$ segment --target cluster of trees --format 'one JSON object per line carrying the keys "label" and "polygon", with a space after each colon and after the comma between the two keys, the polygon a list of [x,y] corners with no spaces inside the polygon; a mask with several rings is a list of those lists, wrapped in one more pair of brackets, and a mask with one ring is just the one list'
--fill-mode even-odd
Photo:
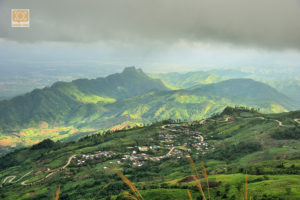
{"label": "cluster of trees", "polygon": [[55,146],[55,142],[50,139],[46,139],[40,142],[41,143],[36,144],[31,147],[31,150],[43,149],[47,149],[51,148]]}
{"label": "cluster of trees", "polygon": [[226,107],[222,113],[222,114],[226,114],[228,115],[232,114],[236,112],[248,112],[255,113],[259,112],[259,109],[251,108],[243,106],[239,106],[231,107],[227,106],[229,107]]}
{"label": "cluster of trees", "polygon": [[300,128],[298,127],[294,127],[292,128],[277,130],[273,133],[272,134],[271,136],[275,139],[292,139],[299,140],[300,138]]}
{"label": "cluster of trees", "polygon": [[206,156],[207,159],[214,159],[219,160],[230,161],[234,160],[243,156],[257,151],[262,150],[262,146],[260,143],[254,142],[241,142],[237,144],[228,145],[224,147],[219,148],[215,151],[208,154]]}

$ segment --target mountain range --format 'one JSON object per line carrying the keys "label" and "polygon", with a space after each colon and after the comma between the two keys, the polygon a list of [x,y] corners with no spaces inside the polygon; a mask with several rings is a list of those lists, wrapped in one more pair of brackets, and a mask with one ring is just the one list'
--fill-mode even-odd
{"label": "mountain range", "polygon": [[[71,82],[58,82],[49,87],[34,90],[30,93],[7,100],[0,101],[0,146],[10,146],[16,144],[21,145],[27,143],[32,144],[48,137],[55,139],[66,137],[75,132],[79,134],[83,132],[89,132],[93,130],[104,130],[120,125],[124,127],[138,125],[142,123],[150,123],[154,121],[168,119],[193,120],[199,120],[220,112],[227,106],[245,106],[255,108],[267,113],[296,110],[300,104],[268,85],[251,79],[227,79],[214,75],[198,72],[181,75],[176,73],[163,75],[161,74],[151,78],[140,69],[131,67],[125,68],[123,72],[110,75],[104,78],[90,79],[78,79]],[[45,131],[44,135],[39,133]],[[52,130],[56,134],[51,134]]]}

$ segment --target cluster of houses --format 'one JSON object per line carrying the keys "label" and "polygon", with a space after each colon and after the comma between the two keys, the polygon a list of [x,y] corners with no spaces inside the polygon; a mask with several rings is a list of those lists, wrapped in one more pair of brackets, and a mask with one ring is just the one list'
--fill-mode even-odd
{"label": "cluster of houses", "polygon": [[94,154],[86,154],[78,155],[77,158],[77,165],[81,165],[84,164],[87,160],[92,159],[103,157],[109,158],[113,156],[111,155],[116,155],[116,153],[111,151],[99,151]]}
{"label": "cluster of houses", "polygon": [[[166,126],[166,125],[162,127],[162,131],[159,132],[159,140],[157,145],[141,146],[128,146],[127,148],[129,152],[127,153],[118,153],[110,151],[98,151],[93,154],[86,154],[80,155],[77,159],[77,165],[81,165],[85,164],[87,160],[92,159],[103,158],[111,158],[111,160],[116,159],[111,157],[114,155],[120,155],[122,158],[116,161],[107,162],[107,166],[102,168],[106,169],[110,168],[110,165],[123,165],[126,161],[131,163],[131,167],[140,167],[149,161],[155,162],[160,161],[169,157],[180,159],[184,157],[184,152],[182,148],[190,152],[192,148],[197,150],[203,154],[209,150],[210,148],[214,149],[214,147],[205,142],[201,132],[197,131],[191,131],[188,126],[180,126],[177,124],[172,124]],[[166,149],[168,153],[164,155],[158,156],[153,156],[153,154],[147,153],[151,150],[159,150],[161,149]],[[185,142],[182,142],[181,138],[185,138]]]}
{"label": "cluster of houses", "polygon": [[[189,127],[184,125],[178,126],[178,124],[173,124],[161,127],[169,132],[173,132],[175,134],[171,135],[165,134],[167,135],[165,135],[161,133],[159,137],[163,139],[163,143],[164,142],[171,144],[174,144],[174,141],[176,141],[175,145],[181,145],[188,148],[185,149],[188,151],[190,151],[191,150],[188,144],[189,142],[193,148],[199,151],[202,151],[202,154],[206,154],[204,153],[209,150],[210,147],[208,143],[204,141],[203,133],[199,131],[191,131]],[[181,142],[177,140],[178,137],[183,135],[186,136],[188,136],[188,143],[187,142],[185,142],[182,144],[179,143]],[[178,134],[178,132],[180,133],[182,134]],[[211,148],[214,149],[214,147]]]}

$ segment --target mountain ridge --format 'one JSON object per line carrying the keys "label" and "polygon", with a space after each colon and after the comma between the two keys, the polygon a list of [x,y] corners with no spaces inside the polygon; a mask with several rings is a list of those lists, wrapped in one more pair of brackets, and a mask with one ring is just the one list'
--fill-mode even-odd
{"label": "mountain ridge", "polygon": [[87,103],[107,102],[110,103],[118,99],[126,98],[148,92],[154,89],[168,90],[160,80],[150,78],[141,71],[132,67],[130,68],[125,68],[123,72],[111,75],[104,78],[90,79],[78,79],[71,82],[56,82],[50,87],[46,87],[42,89],[36,89],[22,96],[18,96],[10,100],[0,101],[0,129],[4,127],[4,129],[12,124],[15,126],[23,125],[27,123],[33,124],[42,121],[54,122],[54,121],[62,119],[66,113],[82,104]]}

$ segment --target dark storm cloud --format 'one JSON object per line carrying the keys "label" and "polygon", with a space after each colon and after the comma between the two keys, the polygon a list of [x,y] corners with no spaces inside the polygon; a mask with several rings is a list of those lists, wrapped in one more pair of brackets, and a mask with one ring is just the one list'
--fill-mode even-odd
{"label": "dark storm cloud", "polygon": [[[24,42],[55,41],[88,43],[93,42],[129,43],[141,45],[158,44],[169,44],[182,40],[192,42],[218,42],[242,45],[259,46],[265,48],[291,48],[300,49],[300,3],[296,0],[50,0],[46,1],[38,0],[5,0],[0,2],[0,37],[9,40]],[[29,8],[31,12],[31,28],[10,28],[10,12],[11,8]]]}

